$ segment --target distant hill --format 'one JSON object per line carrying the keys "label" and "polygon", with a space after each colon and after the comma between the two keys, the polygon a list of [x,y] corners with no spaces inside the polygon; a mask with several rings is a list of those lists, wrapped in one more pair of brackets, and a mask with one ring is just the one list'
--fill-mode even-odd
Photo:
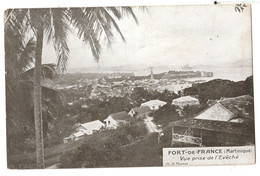
{"label": "distant hill", "polygon": [[192,66],[193,69],[206,69],[210,68],[223,67],[232,67],[230,68],[239,67],[252,67],[252,60],[250,59],[242,59],[232,62],[228,62],[220,64],[204,65],[203,64],[195,65]]}
{"label": "distant hill", "polygon": [[228,64],[228,66],[237,67],[252,67],[252,60],[248,59],[242,59],[244,60],[239,60],[234,62],[230,64]]}

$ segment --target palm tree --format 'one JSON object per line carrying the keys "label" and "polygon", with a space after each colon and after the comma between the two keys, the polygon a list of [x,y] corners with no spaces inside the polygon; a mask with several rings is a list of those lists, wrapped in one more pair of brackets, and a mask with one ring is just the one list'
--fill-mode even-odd
{"label": "palm tree", "polygon": [[[8,155],[16,150],[23,151],[26,149],[26,145],[21,145],[26,141],[30,141],[30,136],[32,136],[34,132],[31,127],[34,122],[32,118],[31,109],[33,109],[32,99],[33,85],[33,78],[34,68],[32,68],[34,62],[35,50],[35,46],[36,44],[33,38],[26,39],[23,35],[23,29],[20,24],[13,25],[17,22],[13,21],[15,23],[8,23],[5,27],[5,56],[6,60],[5,64],[6,72],[6,101],[7,123],[7,149]],[[44,126],[46,129],[46,125],[56,119],[54,116],[57,115],[57,111],[54,111],[51,104],[55,102],[59,101],[59,95],[57,91],[42,86],[43,96],[42,100],[43,102]],[[51,64],[42,64],[42,78],[45,79],[45,78],[52,79],[53,75],[55,72],[55,65]],[[44,130],[44,134],[47,135],[47,130]],[[47,95],[51,95],[51,98]],[[27,101],[23,100],[27,99]]]}
{"label": "palm tree", "polygon": [[77,30],[77,35],[84,43],[89,45],[93,56],[96,61],[100,60],[101,46],[100,39],[102,38],[106,40],[107,44],[110,45],[113,39],[113,29],[117,30],[123,41],[125,41],[124,37],[115,19],[119,20],[128,15],[132,16],[137,24],[138,23],[137,19],[131,7],[100,7],[96,8],[60,8],[52,9],[54,8],[42,9],[20,9],[8,10],[6,13],[6,25],[8,25],[22,29],[24,34],[29,31],[33,31],[34,36],[36,39],[35,58],[34,79],[34,111],[35,127],[36,149],[37,168],[44,168],[44,145],[43,140],[42,117],[42,103],[41,76],[42,53],[43,41],[45,35],[49,43],[52,39],[57,56],[57,64],[58,70],[62,72],[66,69],[66,65],[69,58],[69,49],[67,43],[67,37],[71,28]]}

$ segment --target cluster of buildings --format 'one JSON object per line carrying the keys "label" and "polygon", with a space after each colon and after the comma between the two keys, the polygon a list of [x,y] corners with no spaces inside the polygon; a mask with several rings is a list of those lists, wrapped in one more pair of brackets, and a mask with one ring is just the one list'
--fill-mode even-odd
{"label": "cluster of buildings", "polygon": [[192,82],[190,81],[175,79],[164,79],[156,80],[156,79],[153,81],[149,81],[151,80],[146,81],[147,83],[144,87],[151,90],[155,90],[162,93],[163,91],[167,90],[173,93],[178,94],[181,92],[182,93],[185,88],[186,88],[192,87]]}
{"label": "cluster of buildings", "polygon": [[117,82],[110,84],[98,84],[93,86],[93,89],[90,95],[89,96],[90,99],[98,99],[102,100],[104,95],[107,97],[122,97],[126,95],[131,94],[135,86],[134,87],[130,81],[126,82],[124,81],[120,81],[122,82]]}
{"label": "cluster of buildings", "polygon": [[[224,97],[219,100],[208,100],[207,104],[207,108],[198,114],[191,118],[186,118],[171,123],[170,126],[172,130],[172,145],[184,143],[187,144],[201,146],[208,146],[245,145],[254,143],[254,116],[252,113],[253,98],[248,95],[244,95],[244,96],[224,98]],[[179,94],[184,89],[192,86],[193,82],[177,79],[175,78],[184,77],[210,77],[214,74],[210,72],[169,72],[161,79],[154,79],[153,75],[151,70],[151,75],[150,79],[136,80],[125,80],[121,81],[107,82],[105,78],[90,82],[93,88],[88,98],[96,99],[94,98],[102,99],[102,96],[111,97],[115,96],[120,97],[131,94],[136,87],[143,87],[146,89],[155,90],[162,92],[166,89],[171,92]],[[107,130],[116,129],[121,126],[125,126],[130,125],[136,122],[136,120],[142,120],[148,118],[151,112],[159,109],[168,103],[160,100],[152,100],[143,103],[138,107],[133,108],[128,112],[124,111],[111,114],[102,122],[98,120],[77,125],[75,133],[64,139],[64,143],[77,140],[87,135],[91,135],[102,130]],[[177,107],[178,114],[182,116],[182,111],[185,106],[199,106],[200,102],[196,96],[182,96],[172,100],[171,104]],[[75,86],[69,88],[75,90]],[[87,108],[87,105],[83,107],[81,108]]]}
{"label": "cluster of buildings", "polygon": [[115,113],[111,114],[102,122],[98,120],[93,121],[82,124],[76,124],[76,129],[74,133],[68,137],[67,137],[63,139],[64,143],[66,143],[78,140],[82,138],[87,135],[91,135],[95,133],[103,130],[107,130],[116,129],[119,127],[124,126],[128,126],[134,123],[139,120],[142,120],[148,117],[151,112],[158,109],[166,104],[166,102],[158,100],[152,100],[141,104],[141,106],[140,107],[136,107],[131,109],[128,113],[125,111]]}
{"label": "cluster of buildings", "polygon": [[87,87],[86,84],[92,86],[93,88],[90,93],[87,93],[86,97],[93,99],[98,99],[102,100],[108,97],[122,97],[131,94],[136,87],[142,87],[147,90],[151,90],[161,92],[167,90],[174,93],[178,94],[182,93],[185,88],[192,87],[192,84],[196,82],[180,79],[179,78],[205,77],[213,76],[213,73],[210,72],[200,71],[195,72],[191,71],[171,71],[167,72],[159,79],[154,79],[152,68],[151,70],[150,78],[138,79],[127,79],[130,77],[126,77],[126,79],[119,78],[120,81],[111,80],[104,78],[106,77],[92,79],[80,80],[78,84],[68,86],[61,88],[66,90],[70,89],[82,91],[81,88]]}
{"label": "cluster of buildings", "polygon": [[89,99],[98,99],[102,101],[110,97],[122,97],[130,95],[136,87],[142,87],[147,90],[157,91],[162,93],[166,90],[173,93],[181,95],[183,94],[183,90],[192,86],[196,82],[181,79],[177,79],[176,75],[181,76],[181,78],[184,74],[183,78],[196,76],[201,77],[209,75],[212,73],[208,72],[178,71],[170,71],[166,73],[159,79],[155,79],[153,75],[152,68],[150,78],[140,79],[130,79],[129,75],[124,77],[118,76],[104,77],[100,77],[80,79],[70,85],[59,85],[58,83],[54,89],[68,91],[70,95],[67,101],[68,105],[80,104],[84,105],[82,108],[87,108],[84,104],[84,100]]}
{"label": "cluster of buildings", "polygon": [[180,80],[174,79],[168,80],[170,79],[159,79],[161,80],[155,79],[145,79],[141,80],[125,80],[118,82],[109,83],[103,82],[101,84],[97,84],[93,86],[93,89],[89,97],[89,98],[94,99],[101,99],[102,101],[102,95],[106,95],[108,97],[122,97],[126,95],[130,95],[136,87],[142,87],[147,90],[151,90],[161,92],[161,93],[166,90],[167,90],[173,93],[179,94],[180,92],[182,93],[185,88],[193,87],[192,86],[192,82],[190,81]]}
{"label": "cluster of buildings", "polygon": [[199,80],[193,81],[185,80],[185,78],[195,78],[208,77],[212,77],[214,73],[210,72],[200,71],[193,72],[195,71],[170,71],[163,74],[162,75],[159,80],[154,78],[152,68],[151,69],[150,79],[146,79],[135,81],[133,83],[138,86],[143,87],[149,90],[155,90],[159,92],[162,92],[166,90],[176,94],[183,94],[183,90],[186,88],[192,87],[193,84],[204,82],[206,80]]}
{"label": "cluster of buildings", "polygon": [[[143,103],[138,107],[132,108],[128,113],[125,111],[115,113],[111,114],[102,122],[98,120],[93,121],[82,124],[76,124],[76,129],[74,133],[68,137],[67,137],[63,139],[64,143],[65,143],[78,140],[82,138],[87,135],[91,135],[95,133],[103,130],[107,130],[116,129],[119,127],[124,126],[128,126],[135,123],[137,121],[146,119],[150,114],[153,111],[159,110],[162,107],[167,104],[166,102],[159,100],[155,99],[157,100],[151,100]],[[180,108],[182,108],[188,105],[195,105],[200,104],[198,100],[194,98],[189,96],[184,96],[186,97],[182,97],[172,100],[172,104],[179,107]]]}
{"label": "cluster of buildings", "polygon": [[[247,94],[239,97],[222,98],[218,100],[208,100],[207,104],[207,108],[198,114],[191,118],[186,118],[170,123],[170,126],[172,130],[172,145],[181,144],[201,146],[212,146],[243,145],[254,144],[254,126],[253,103],[253,98]],[[64,139],[64,143],[77,140],[84,137],[86,135],[90,135],[103,130],[117,129],[118,127],[131,125],[135,123],[139,120],[143,120],[149,118],[151,112],[159,109],[168,103],[160,100],[152,100],[143,103],[138,107],[133,108],[128,112],[124,111],[111,114],[102,122],[98,120],[77,125],[76,132]],[[176,106],[181,110],[186,106],[199,106],[200,104],[198,99],[193,96],[183,96],[172,100],[172,105]]]}

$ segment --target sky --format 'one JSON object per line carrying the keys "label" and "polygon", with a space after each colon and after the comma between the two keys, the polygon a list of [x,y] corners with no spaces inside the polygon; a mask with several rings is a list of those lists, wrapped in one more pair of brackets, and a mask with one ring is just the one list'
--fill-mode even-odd
{"label": "sky", "polygon": [[[148,11],[143,11],[137,8],[133,9],[139,21],[138,26],[131,17],[127,17],[118,22],[120,28],[126,40],[125,44],[121,39],[119,35],[115,30],[115,38],[110,48],[104,45],[99,63],[95,62],[88,45],[83,44],[73,33],[68,36],[68,43],[70,50],[70,59],[68,63],[68,69],[84,67],[129,67],[133,68],[142,67],[169,67],[187,65],[223,65],[229,63],[238,62],[241,60],[251,62],[252,58],[251,47],[251,28],[250,7],[246,7],[243,13],[235,12],[234,5],[198,5],[196,6],[158,6],[148,7]],[[43,63],[56,63],[56,55],[52,45],[44,43],[43,52]]]}

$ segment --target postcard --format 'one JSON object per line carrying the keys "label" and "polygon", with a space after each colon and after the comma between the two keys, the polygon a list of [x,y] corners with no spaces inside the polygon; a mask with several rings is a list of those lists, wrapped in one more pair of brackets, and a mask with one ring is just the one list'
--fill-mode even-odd
{"label": "postcard", "polygon": [[7,9],[4,15],[6,98],[7,161],[9,169],[31,169],[128,167],[226,165],[255,164],[255,135],[254,112],[253,67],[251,18],[251,4],[215,4],[211,5],[183,5],[134,7],[128,6],[118,7],[93,7],[35,8]]}

